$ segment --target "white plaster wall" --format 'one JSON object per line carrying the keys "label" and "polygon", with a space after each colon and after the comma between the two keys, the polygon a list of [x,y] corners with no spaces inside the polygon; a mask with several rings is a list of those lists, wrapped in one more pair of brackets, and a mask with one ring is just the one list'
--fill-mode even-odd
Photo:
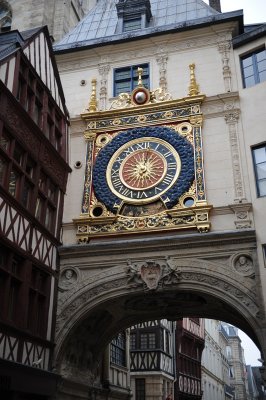
{"label": "white plaster wall", "polygon": [[[150,85],[152,90],[159,86],[159,65],[157,61],[158,56],[163,55],[167,56],[166,75],[168,90],[174,99],[185,97],[188,93],[189,81],[189,63],[196,63],[196,77],[201,93],[206,94],[208,100],[215,96],[219,99],[221,111],[205,116],[202,130],[207,200],[214,208],[211,214],[212,231],[222,231],[235,230],[235,212],[229,207],[235,202],[235,184],[233,170],[234,158],[230,141],[229,126],[225,119],[223,109],[226,105],[222,97],[227,94],[225,82],[223,75],[223,46],[228,44],[231,37],[232,24],[226,23],[215,27],[156,37],[119,44],[100,47],[57,56],[58,63],[67,104],[71,117],[78,118],[88,105],[91,91],[91,78],[97,78],[97,97],[99,101],[101,82],[99,67],[107,66],[108,71],[106,75],[107,103],[108,109],[113,99],[113,72],[114,68],[145,63],[150,63]],[[265,124],[266,117],[263,113],[263,107],[258,107],[254,104],[262,104],[266,84],[261,84],[261,88],[256,87],[247,90],[251,96],[258,98],[258,102],[250,102],[247,91],[241,89],[242,85],[238,57],[238,50],[234,51],[229,45],[227,52],[230,68],[231,90],[240,90],[240,99],[234,107],[240,107],[239,118],[236,123],[240,164],[245,201],[253,203],[256,220],[255,224],[258,229],[258,236],[262,243],[266,241],[263,237],[264,225],[261,216],[265,207],[265,199],[256,199],[252,159],[250,152],[250,146],[263,139],[263,131],[258,128],[255,135],[248,133],[254,130],[254,125],[261,127],[260,117]],[[65,205],[64,222],[68,223],[64,238],[67,244],[75,242],[75,228],[71,224],[72,219],[80,216],[84,171],[84,167],[79,170],[73,170],[69,180]],[[70,163],[72,167],[75,160],[85,160],[86,145],[81,132],[78,137],[71,126],[71,150]],[[249,116],[251,112],[255,114],[255,122]],[[87,83],[83,86],[79,85],[83,79]],[[253,216],[251,212],[249,216],[252,222]],[[75,192],[75,196],[70,195]]]}

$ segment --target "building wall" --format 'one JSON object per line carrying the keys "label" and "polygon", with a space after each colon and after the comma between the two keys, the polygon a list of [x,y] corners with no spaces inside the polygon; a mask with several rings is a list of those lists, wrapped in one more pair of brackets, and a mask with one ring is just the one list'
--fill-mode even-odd
{"label": "building wall", "polygon": [[205,347],[203,351],[202,358],[202,387],[203,393],[202,400],[210,400],[208,399],[216,400],[221,400],[225,399],[224,388],[223,372],[222,367],[221,348],[219,344],[219,326],[220,322],[216,320],[211,320],[205,319]]}
{"label": "building wall", "polygon": [[67,1],[59,0],[22,0],[18,1],[14,0],[7,1],[11,6],[13,18],[12,19],[12,29],[25,30],[45,25],[48,25],[50,34],[55,41],[57,41],[61,38],[75,26],[90,8],[94,6],[96,0],[86,0],[82,1],[78,0],[65,0]]}

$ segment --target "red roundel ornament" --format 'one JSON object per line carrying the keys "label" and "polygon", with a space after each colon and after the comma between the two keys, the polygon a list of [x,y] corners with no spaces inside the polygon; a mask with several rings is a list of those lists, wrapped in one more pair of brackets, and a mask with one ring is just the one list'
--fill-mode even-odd
{"label": "red roundel ornament", "polygon": [[137,105],[142,105],[150,101],[150,95],[149,90],[143,87],[138,87],[134,89],[132,93],[132,102]]}

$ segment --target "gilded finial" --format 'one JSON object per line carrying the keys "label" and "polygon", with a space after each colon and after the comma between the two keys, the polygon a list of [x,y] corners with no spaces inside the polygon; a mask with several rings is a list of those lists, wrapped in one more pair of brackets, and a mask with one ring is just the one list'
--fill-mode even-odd
{"label": "gilded finial", "polygon": [[143,86],[142,80],[143,68],[138,67],[137,71],[138,75],[138,86]]}
{"label": "gilded finial", "polygon": [[196,82],[195,73],[195,64],[193,63],[189,65],[190,71],[190,79],[189,92],[189,96],[195,96],[199,94],[199,86]]}
{"label": "gilded finial", "polygon": [[95,112],[97,111],[97,107],[96,90],[96,85],[97,81],[94,77],[91,82],[91,94],[89,103],[88,107],[88,111],[91,112]]}

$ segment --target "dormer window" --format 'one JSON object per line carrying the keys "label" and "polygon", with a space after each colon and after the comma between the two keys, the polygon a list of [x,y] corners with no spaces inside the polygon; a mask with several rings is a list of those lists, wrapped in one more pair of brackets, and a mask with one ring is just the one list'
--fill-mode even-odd
{"label": "dormer window", "polygon": [[135,30],[142,29],[146,28],[149,24],[151,17],[152,17],[150,0],[120,0],[116,5],[118,18],[118,22],[117,33],[127,32]]}

